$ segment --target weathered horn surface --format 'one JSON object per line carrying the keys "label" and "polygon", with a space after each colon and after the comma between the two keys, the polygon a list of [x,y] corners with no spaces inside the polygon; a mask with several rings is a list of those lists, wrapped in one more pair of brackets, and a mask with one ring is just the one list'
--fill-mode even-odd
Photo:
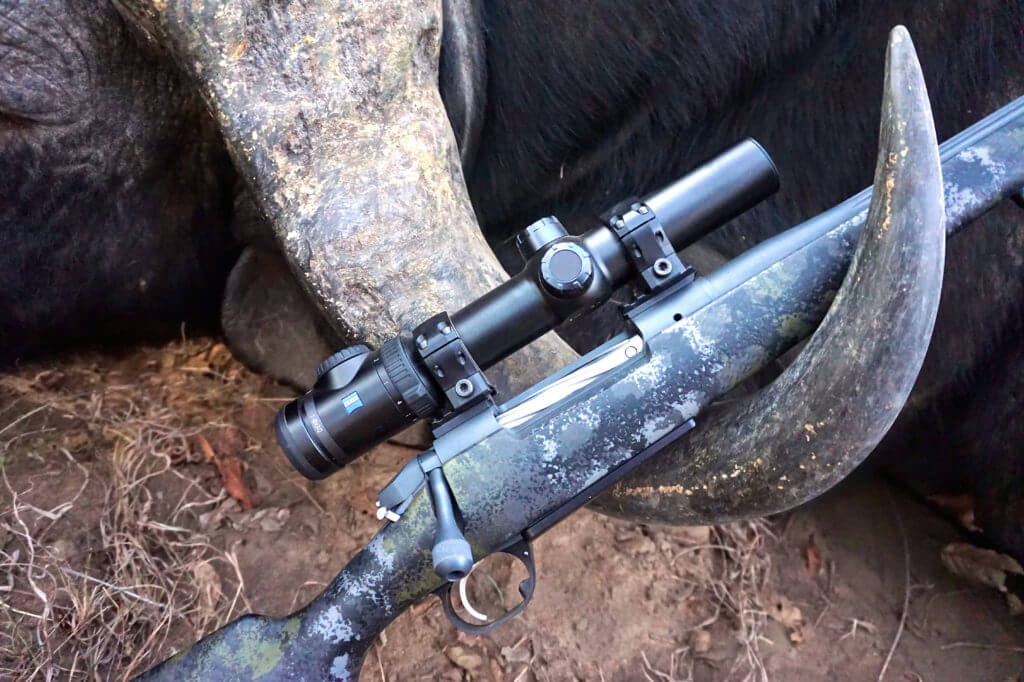
{"label": "weathered horn surface", "polygon": [[807,501],[841,480],[871,452],[892,425],[911,391],[927,350],[939,302],[945,251],[943,184],[935,132],[925,86],[910,35],[899,26],[891,33],[887,56],[879,152],[868,219],[847,274],[827,315],[798,357],[768,388],[716,411],[678,448],[656,458],[592,504],[617,516],[667,523],[705,523],[779,512]]}
{"label": "weathered horn surface", "polygon": [[[236,164],[257,199],[293,272],[340,334],[377,343],[439,311],[457,309],[499,283],[506,276],[479,232],[463,181],[456,143],[437,89],[442,18],[440,0],[238,0],[116,0],[125,15],[158,41],[196,81],[217,119]],[[943,251],[931,243],[931,225],[942,225],[941,181],[926,94],[908,35],[897,31],[890,45],[882,145],[870,226],[837,302],[801,358],[768,390],[704,424],[699,433],[597,504],[609,513],[670,522],[701,522],[771,512],[795,505],[837,481],[866,456],[896,416],[917,373],[934,317]],[[489,373],[500,389],[519,388],[536,382],[574,357],[569,348],[551,333]],[[758,457],[771,465],[705,490],[698,483],[735,473],[737,462]],[[805,471],[799,465],[810,456],[827,460]],[[823,405],[822,383],[834,384]]]}
{"label": "weathered horn surface", "polygon": [[[235,0],[116,0],[123,14],[154,38],[197,82],[221,128],[236,165],[254,193],[293,272],[342,336],[378,342],[443,310],[455,311],[507,277],[480,233],[465,187],[456,143],[438,91],[438,69],[442,19],[441,0]],[[567,345],[552,333],[514,356],[490,376],[500,389],[530,385],[574,357]]]}

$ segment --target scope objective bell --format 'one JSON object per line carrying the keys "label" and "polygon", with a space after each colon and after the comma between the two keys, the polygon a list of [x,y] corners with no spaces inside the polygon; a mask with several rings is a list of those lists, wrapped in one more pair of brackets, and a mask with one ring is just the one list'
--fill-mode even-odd
{"label": "scope objective bell", "polygon": [[346,348],[325,360],[318,369],[318,378],[311,390],[279,411],[275,424],[278,439],[291,464],[308,479],[324,479],[383,440],[421,419],[435,415],[441,403],[436,391],[413,361],[409,349],[410,340],[398,337],[390,340],[375,353],[362,345]]}

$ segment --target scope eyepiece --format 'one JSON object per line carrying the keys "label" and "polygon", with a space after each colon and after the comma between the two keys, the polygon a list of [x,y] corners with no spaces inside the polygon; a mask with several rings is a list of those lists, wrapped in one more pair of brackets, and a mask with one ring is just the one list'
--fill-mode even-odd
{"label": "scope eyepiece", "polygon": [[[555,217],[541,219],[520,232],[516,242],[526,262],[522,272],[450,316],[442,312],[418,326],[412,336],[392,338],[373,353],[365,345],[342,349],[320,364],[313,389],[278,412],[275,426],[281,447],[297,470],[310,479],[324,479],[364,452],[418,420],[463,412],[494,392],[482,372],[566,320],[608,300],[616,288],[636,277],[652,294],[693,278],[693,271],[682,264],[676,252],[778,191],[779,177],[773,161],[759,144],[748,138],[665,188],[612,212],[606,223],[580,236],[570,236]],[[461,549],[457,560],[442,562],[454,566],[465,558]]]}

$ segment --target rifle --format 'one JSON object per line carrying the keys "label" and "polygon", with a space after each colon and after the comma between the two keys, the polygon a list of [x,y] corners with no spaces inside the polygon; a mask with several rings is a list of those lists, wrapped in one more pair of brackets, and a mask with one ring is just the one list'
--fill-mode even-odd
{"label": "rifle", "polygon": [[[531,259],[523,274],[459,313],[432,318],[407,339],[386,343],[377,354],[360,347],[329,358],[313,391],[285,408],[276,427],[289,460],[310,477],[324,477],[393,430],[422,415],[440,413],[433,447],[407,464],[378,499],[383,528],[315,601],[285,619],[244,616],[144,675],[153,680],[208,679],[356,679],[368,648],[386,625],[416,602],[436,592],[455,626],[479,635],[525,609],[536,582],[530,541],[694,428],[695,418],[707,406],[805,337],[828,314],[859,296],[868,280],[894,269],[901,294],[911,302],[900,325],[916,342],[889,397],[899,409],[917,374],[937,308],[945,236],[1024,186],[1024,97],[954,137],[937,150],[923,81],[906,32],[897,30],[890,45],[876,185],[822,215],[758,245],[708,277],[698,278],[674,256],[677,248],[775,190],[774,168],[760,147],[747,141],[665,190],[612,211],[604,225],[580,239],[560,235],[553,220],[533,225],[520,239]],[[646,290],[626,311],[629,329],[508,403],[495,405],[482,369],[559,321],[589,309],[631,270]],[[519,586],[524,602],[500,620],[480,626],[462,621],[451,606],[450,588],[475,562],[496,551],[510,554],[525,564],[529,577]],[[817,492],[838,480],[822,462]],[[515,311],[511,327],[491,319],[497,310]],[[702,206],[710,206],[707,220],[692,218]],[[942,177],[951,190],[943,207]]]}

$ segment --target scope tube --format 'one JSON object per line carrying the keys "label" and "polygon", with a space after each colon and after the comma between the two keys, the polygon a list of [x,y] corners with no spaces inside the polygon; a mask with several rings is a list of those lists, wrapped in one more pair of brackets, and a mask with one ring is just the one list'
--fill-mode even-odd
{"label": "scope tube", "polygon": [[748,210],[779,190],[780,182],[777,167],[762,146],[751,138],[747,138],[661,190],[642,199],[664,225],[669,239],[677,251],[684,249],[715,229]]}
{"label": "scope tube", "polygon": [[[575,313],[604,303],[616,289],[636,275],[622,242],[608,226],[600,226],[575,239],[591,256],[600,273],[601,286],[569,301],[561,300],[544,290],[535,268],[528,266],[516,276],[454,313],[451,318],[463,341],[480,367],[486,369],[543,335]],[[664,188],[642,199],[665,228],[666,235],[676,251],[682,250],[716,228],[753,207],[779,190],[779,178],[776,166],[762,146],[752,139],[748,138]]]}

